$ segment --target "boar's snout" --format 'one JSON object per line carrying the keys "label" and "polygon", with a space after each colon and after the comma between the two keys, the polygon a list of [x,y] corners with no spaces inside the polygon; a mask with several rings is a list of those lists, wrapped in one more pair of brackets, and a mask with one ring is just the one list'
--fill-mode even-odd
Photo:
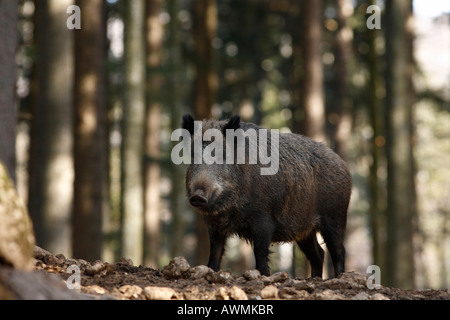
{"label": "boar's snout", "polygon": [[189,200],[190,204],[195,207],[203,207],[207,205],[208,201],[208,200],[203,191],[198,189],[190,196]]}

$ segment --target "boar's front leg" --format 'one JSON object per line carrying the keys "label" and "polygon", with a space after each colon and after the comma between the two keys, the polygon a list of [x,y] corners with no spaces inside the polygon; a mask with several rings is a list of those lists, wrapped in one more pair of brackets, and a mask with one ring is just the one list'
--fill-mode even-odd
{"label": "boar's front leg", "polygon": [[226,235],[224,235],[210,227],[209,228],[210,251],[208,266],[209,267],[215,271],[217,271],[220,269],[220,265],[222,257],[224,252],[224,248],[226,239]]}
{"label": "boar's front leg", "polygon": [[270,276],[270,270],[268,266],[268,256],[270,252],[269,247],[272,241],[272,236],[273,232],[270,230],[261,230],[256,234],[255,233],[253,243],[254,247],[254,252],[256,265],[256,269],[260,271],[261,275]]}

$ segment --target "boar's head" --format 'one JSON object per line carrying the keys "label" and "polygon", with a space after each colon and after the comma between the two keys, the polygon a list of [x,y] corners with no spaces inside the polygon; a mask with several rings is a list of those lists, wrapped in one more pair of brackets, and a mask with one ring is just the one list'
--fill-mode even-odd
{"label": "boar's head", "polygon": [[[232,208],[236,205],[237,194],[242,180],[242,168],[234,163],[226,164],[226,130],[231,129],[235,130],[240,128],[240,120],[239,116],[234,116],[227,121],[205,120],[201,122],[196,122],[197,128],[195,127],[193,118],[189,115],[183,116],[182,128],[188,130],[191,135],[191,163],[187,171],[186,178],[186,184],[187,196],[190,203],[193,206],[202,214],[214,215]],[[202,157],[205,155],[205,148],[211,148],[212,142],[220,142],[215,139],[222,139],[221,143],[222,149],[216,148],[212,153],[217,160],[219,157],[223,160],[207,164],[204,156],[201,163],[194,163],[194,154],[200,152]],[[215,134],[205,139],[208,130]],[[201,145],[195,146],[196,143]]]}

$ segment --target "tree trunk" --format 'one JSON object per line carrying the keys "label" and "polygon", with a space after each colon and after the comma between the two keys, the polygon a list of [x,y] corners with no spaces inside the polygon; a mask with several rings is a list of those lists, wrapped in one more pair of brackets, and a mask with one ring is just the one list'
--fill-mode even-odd
{"label": "tree trunk", "polygon": [[102,217],[106,207],[105,202],[107,198],[108,154],[106,145],[107,141],[106,111],[104,94],[105,74],[104,68],[106,28],[104,6],[104,0],[77,0],[77,4],[83,14],[82,29],[75,32],[75,60],[74,127],[74,166],[75,170],[74,191],[73,236],[73,256],[91,261],[100,259],[102,254]]}
{"label": "tree trunk", "polygon": [[408,43],[408,29],[411,25],[408,20],[411,15],[411,0],[399,0],[386,2],[386,56],[387,60],[386,91],[387,154],[388,174],[387,187],[388,191],[387,214],[387,269],[385,273],[389,285],[404,288],[414,288],[414,278],[413,223],[416,218],[415,211],[415,185],[413,165],[412,124],[412,108],[411,97],[408,92],[411,88],[411,75],[410,68],[411,58],[409,50],[411,47]]}
{"label": "tree trunk", "polygon": [[337,88],[337,98],[335,102],[334,115],[336,119],[335,123],[335,130],[333,138],[335,145],[335,150],[345,161],[347,158],[347,143],[350,137],[351,129],[351,113],[352,103],[348,88],[349,81],[348,70],[349,61],[351,56],[353,36],[353,32],[348,24],[348,20],[353,14],[353,3],[349,0],[339,0],[337,3],[337,16],[338,26],[335,51],[336,53],[335,68],[337,80],[336,82]]}
{"label": "tree trunk", "polygon": [[[200,120],[210,118],[212,107],[215,101],[217,86],[217,76],[213,66],[213,49],[211,43],[216,34],[217,28],[217,6],[215,0],[194,0],[194,36],[195,46],[196,68],[197,73],[196,76],[194,92],[194,108],[195,118]],[[197,216],[197,224],[196,228],[198,245],[197,248],[197,255],[196,259],[198,264],[207,264],[209,253],[209,238],[206,224],[203,219]]]}
{"label": "tree trunk", "polygon": [[[386,228],[385,221],[384,209],[381,202],[382,188],[382,182],[378,177],[378,171],[384,159],[384,148],[385,144],[384,131],[382,127],[383,111],[380,98],[378,93],[381,85],[379,71],[380,66],[375,44],[378,31],[377,29],[367,29],[366,33],[368,38],[369,50],[368,62],[370,75],[368,92],[369,96],[369,109],[370,121],[373,132],[371,143],[371,150],[372,162],[370,166],[369,178],[370,196],[370,221],[372,240],[372,249],[373,263],[379,266],[384,271],[384,258],[383,254],[385,241],[382,232]],[[375,4],[376,0],[372,0],[370,4]]]}
{"label": "tree trunk", "polygon": [[143,259],[144,200],[143,177],[144,177],[143,164],[144,125],[145,117],[145,47],[143,34],[145,29],[145,0],[134,0],[125,2],[126,10],[124,25],[125,39],[125,50],[124,54],[125,64],[126,100],[124,108],[123,123],[122,164],[122,255],[133,260],[136,265],[141,264]]}
{"label": "tree trunk", "polygon": [[91,295],[86,295],[81,293],[76,290],[69,290],[63,281],[56,275],[45,272],[28,272],[4,267],[0,265],[0,299],[3,300],[94,300],[95,298]]}
{"label": "tree trunk", "polygon": [[16,68],[15,57],[18,41],[17,21],[18,11],[18,4],[17,0],[11,0],[7,1],[0,1],[0,89],[0,159],[6,166],[11,178],[15,183],[15,168],[16,164],[15,151],[16,128],[17,118],[17,105],[15,97],[16,79]]}
{"label": "tree trunk", "polygon": [[66,28],[67,7],[73,4],[73,0],[49,0],[35,2],[35,28],[36,58],[34,66],[31,92],[32,98],[32,115],[30,139],[29,186],[28,208],[34,224],[36,238],[39,245],[53,252],[63,253],[67,256],[71,256],[71,232],[70,223],[73,194],[73,137],[72,132],[73,48],[73,31]]}
{"label": "tree trunk", "polygon": [[0,252],[0,267],[4,264],[11,266],[17,269],[27,270],[31,271],[34,265],[33,256],[33,251],[35,242],[31,220],[26,209],[15,188],[13,183],[10,178],[6,168],[0,160]]}
{"label": "tree trunk", "polygon": [[146,25],[147,31],[146,35],[147,63],[148,72],[146,81],[147,85],[147,100],[145,142],[145,152],[148,160],[145,165],[145,251],[145,266],[158,267],[158,263],[160,243],[160,174],[161,170],[160,165],[160,145],[159,140],[161,116],[161,103],[160,103],[163,80],[163,76],[160,70],[162,57],[163,33],[164,35],[163,27],[159,19],[159,15],[161,10],[161,0],[151,0],[146,2]]}
{"label": "tree trunk", "polygon": [[322,36],[322,1],[318,0],[302,0],[301,7],[302,12],[301,41],[303,71],[300,104],[304,110],[305,116],[303,120],[303,133],[317,141],[325,142],[325,113],[323,83],[323,71],[321,46]]}
{"label": "tree trunk", "polygon": [[[171,129],[174,130],[180,128],[181,118],[180,109],[183,93],[181,89],[182,86],[183,62],[181,54],[181,42],[179,30],[180,24],[178,19],[171,19],[168,28],[168,47],[170,52],[168,61],[169,69],[172,71],[168,77],[168,92],[171,92],[167,97],[167,102],[171,116]],[[172,217],[170,234],[170,255],[175,256],[183,254],[183,239],[185,231],[183,215],[182,214],[182,204],[185,200],[185,195],[184,186],[182,182],[184,177],[181,167],[170,162],[169,168],[170,174],[171,188],[169,200]],[[176,16],[179,12],[179,1],[169,1],[167,4],[167,9],[170,16]]]}
{"label": "tree trunk", "polygon": [[217,5],[215,0],[194,0],[194,36],[195,48],[196,76],[194,92],[194,112],[197,119],[210,118],[212,106],[215,102],[215,98],[218,84],[217,76],[213,66],[214,65],[212,41],[216,34],[217,28]]}

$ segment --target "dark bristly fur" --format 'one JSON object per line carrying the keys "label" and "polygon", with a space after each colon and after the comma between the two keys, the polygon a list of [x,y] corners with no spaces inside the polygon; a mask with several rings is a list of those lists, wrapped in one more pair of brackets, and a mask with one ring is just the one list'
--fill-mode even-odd
{"label": "dark bristly fur", "polygon": [[[260,175],[260,168],[266,166],[259,164],[211,164],[191,164],[187,172],[186,181],[187,195],[200,214],[204,216],[208,225],[210,240],[210,255],[208,266],[215,270],[219,270],[226,238],[235,233],[253,244],[257,269],[264,275],[269,275],[268,260],[270,242],[296,242],[311,263],[311,276],[322,276],[324,252],[317,242],[316,233],[321,233],[330,252],[336,276],[344,272],[345,250],[343,245],[347,213],[352,187],[351,175],[346,164],[339,156],[326,146],[301,135],[288,133],[279,135],[279,169],[276,175]],[[237,115],[226,121],[203,120],[202,132],[210,128],[222,129],[225,147],[225,130],[242,128],[246,132],[249,128],[262,129],[254,124],[241,122]],[[182,127],[194,134],[194,119],[189,115],[184,115]]]}

